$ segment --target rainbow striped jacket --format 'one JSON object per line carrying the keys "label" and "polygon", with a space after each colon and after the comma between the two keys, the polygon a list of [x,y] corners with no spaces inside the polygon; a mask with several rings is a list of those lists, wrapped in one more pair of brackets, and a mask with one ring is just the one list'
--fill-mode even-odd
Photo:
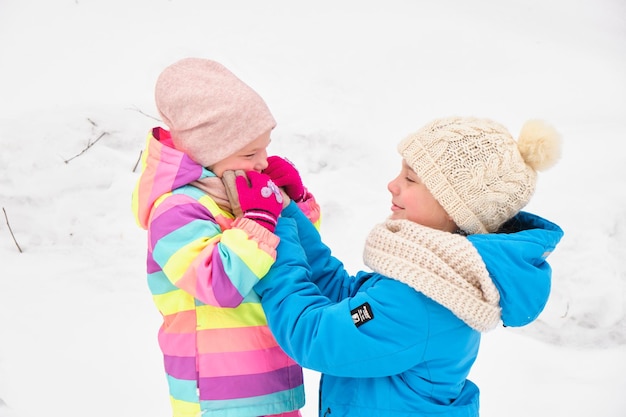
{"label": "rainbow striped jacket", "polygon": [[185,154],[173,148],[169,131],[155,127],[148,136],[147,146],[142,158],[142,172],[133,194],[133,211],[140,226],[148,232],[147,270],[148,284],[155,304],[164,319],[157,338],[163,354],[174,417],[196,417],[204,415],[230,417],[259,416],[296,410],[304,406],[303,369],[283,352],[270,332],[258,297],[252,289],[274,263],[278,238],[264,228],[247,219],[233,219],[233,215],[221,209],[212,198],[189,183],[215,174],[196,163]]}

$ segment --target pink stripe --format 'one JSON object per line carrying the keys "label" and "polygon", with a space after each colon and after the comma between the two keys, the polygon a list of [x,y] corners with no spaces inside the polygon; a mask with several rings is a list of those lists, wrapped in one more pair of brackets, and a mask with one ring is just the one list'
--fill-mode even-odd
{"label": "pink stripe", "polygon": [[[149,161],[145,172],[150,171],[150,177],[154,182],[154,178],[158,178],[159,181],[153,183],[149,200],[154,201],[163,194],[172,190],[179,168],[180,157],[182,153],[178,152],[178,155],[172,152],[170,148],[164,146],[156,140],[151,142],[151,148],[148,157],[155,159],[160,162],[154,163]],[[168,163],[161,162],[165,157]],[[164,153],[168,156],[163,156]]]}
{"label": "pink stripe", "polygon": [[294,411],[277,414],[263,416],[266,417],[302,417],[302,416],[299,410],[294,410],[296,411]]}
{"label": "pink stripe", "polygon": [[199,360],[199,373],[204,377],[216,377],[241,374],[247,374],[252,373],[257,374],[274,371],[281,368],[295,364],[295,362],[290,358],[277,346],[269,349],[240,352],[208,353],[201,354]]}
{"label": "pink stripe", "polygon": [[212,274],[213,263],[208,261],[214,260],[213,251],[216,245],[213,243],[203,248],[195,258],[180,279],[174,283],[176,286],[185,290],[204,303],[210,305],[219,305],[213,291]]}
{"label": "pink stripe", "polygon": [[[158,147],[159,155],[157,169],[159,173],[159,179],[167,179],[169,183],[163,183],[163,185],[170,190],[174,189],[189,182],[188,179],[190,177],[189,173],[191,166],[183,166],[183,162],[188,162],[185,154],[182,152],[170,146],[166,145],[167,141],[161,142],[161,137],[156,136],[155,148]],[[194,164],[199,168],[194,171],[192,177],[198,178],[202,168]],[[179,177],[184,177],[185,181],[180,181]]]}
{"label": "pink stripe", "polygon": [[196,352],[196,333],[169,333],[159,332],[159,345],[162,351],[165,355],[182,356],[195,356]]}

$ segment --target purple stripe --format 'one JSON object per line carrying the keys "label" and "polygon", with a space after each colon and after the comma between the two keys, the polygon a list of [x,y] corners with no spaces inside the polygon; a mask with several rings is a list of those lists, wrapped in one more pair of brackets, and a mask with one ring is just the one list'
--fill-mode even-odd
{"label": "purple stripe", "polygon": [[207,220],[216,223],[215,219],[207,208],[194,201],[190,203],[176,205],[161,213],[151,222],[150,229],[150,239],[153,247],[164,236],[174,231],[195,220]]}
{"label": "purple stripe", "polygon": [[220,251],[214,249],[212,256],[212,262],[211,266],[212,270],[212,286],[214,291],[214,295],[218,303],[222,307],[237,307],[243,301],[243,297],[235,287],[226,272],[220,255]]}
{"label": "purple stripe", "polygon": [[156,262],[152,256],[152,252],[148,254],[147,263],[147,273],[150,274],[156,272],[161,271],[161,268]]}
{"label": "purple stripe", "polygon": [[182,154],[182,157],[179,164],[179,168],[171,188],[174,189],[186,185],[198,179],[202,176],[202,167],[195,162],[186,154]]}
{"label": "purple stripe", "polygon": [[186,154],[174,148],[174,147],[170,132],[158,127],[157,127],[152,130],[152,136],[158,141],[161,146],[160,150],[162,157],[160,159],[168,161],[178,161],[178,168],[170,189],[174,189],[188,184],[198,179],[202,176],[202,167],[195,162]]}
{"label": "purple stripe", "polygon": [[166,373],[175,378],[185,380],[196,380],[198,376],[196,369],[196,357],[184,357],[164,355],[164,364]]}
{"label": "purple stripe", "polygon": [[303,377],[301,369],[297,364],[289,367],[280,369],[270,372],[259,374],[223,377],[201,378],[199,382],[201,400],[219,400],[241,398],[271,394],[277,392],[288,390],[303,384]]}

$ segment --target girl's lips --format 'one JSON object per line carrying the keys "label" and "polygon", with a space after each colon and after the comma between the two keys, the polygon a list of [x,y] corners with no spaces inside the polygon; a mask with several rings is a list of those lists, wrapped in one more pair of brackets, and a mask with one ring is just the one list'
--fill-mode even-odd
{"label": "girl's lips", "polygon": [[393,212],[402,210],[402,208],[393,203],[392,203],[391,207],[391,211]]}

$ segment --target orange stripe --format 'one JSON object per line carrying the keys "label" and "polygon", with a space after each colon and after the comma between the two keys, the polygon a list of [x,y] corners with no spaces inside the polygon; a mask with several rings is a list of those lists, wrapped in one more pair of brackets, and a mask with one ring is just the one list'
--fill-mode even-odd
{"label": "orange stripe", "polygon": [[270,331],[266,326],[258,326],[256,327],[228,328],[203,330],[198,333],[198,351],[201,353],[213,353],[226,352],[249,351],[257,349],[269,349],[277,346],[277,343]]}
{"label": "orange stripe", "polygon": [[196,330],[196,313],[195,309],[193,310],[182,311],[166,316],[164,316],[164,320],[162,328],[166,333],[194,333]]}

